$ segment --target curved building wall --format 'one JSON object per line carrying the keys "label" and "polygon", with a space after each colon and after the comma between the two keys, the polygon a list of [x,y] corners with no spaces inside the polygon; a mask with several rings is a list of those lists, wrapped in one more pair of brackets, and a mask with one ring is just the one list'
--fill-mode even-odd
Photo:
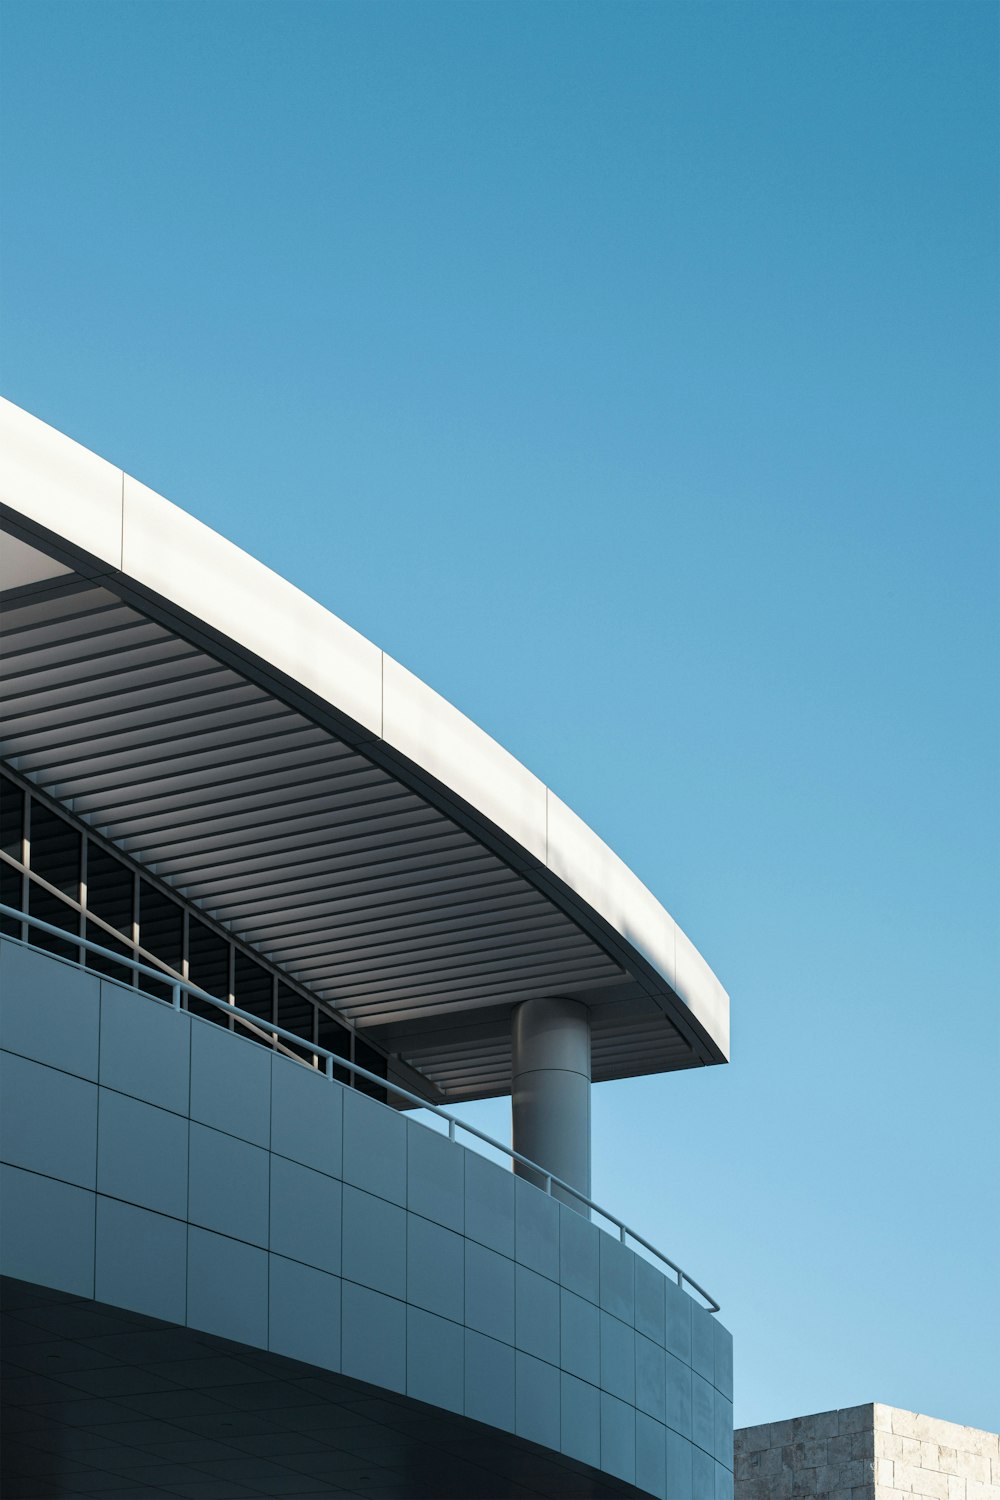
{"label": "curved building wall", "polygon": [[0,1056],[3,1118],[0,1268],[4,1275],[83,1296],[301,1360],[511,1432],[670,1500],[728,1500],[732,1493],[732,1358],[730,1334],[714,1318],[635,1253],[525,1180],[398,1112],[212,1024],[9,938],[0,941]]}

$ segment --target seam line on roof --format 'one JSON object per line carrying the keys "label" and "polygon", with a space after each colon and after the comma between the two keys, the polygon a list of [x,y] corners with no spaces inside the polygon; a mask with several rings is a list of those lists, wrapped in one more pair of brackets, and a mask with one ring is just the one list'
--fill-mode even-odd
{"label": "seam line on roof", "polygon": [[546,868],[549,868],[549,810],[550,790],[546,784],[545,789],[544,805],[545,827],[544,836],[545,862]]}

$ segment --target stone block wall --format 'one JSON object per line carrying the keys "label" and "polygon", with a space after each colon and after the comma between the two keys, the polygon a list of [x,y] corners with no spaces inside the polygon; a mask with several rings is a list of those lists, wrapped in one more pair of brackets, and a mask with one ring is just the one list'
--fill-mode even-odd
{"label": "stone block wall", "polygon": [[851,1500],[873,1500],[874,1444],[873,1405],[865,1405],[744,1428],[735,1432],[735,1500]]}
{"label": "stone block wall", "polygon": [[1000,1438],[997,1434],[878,1404],[874,1408],[875,1500],[964,1500],[1000,1500]]}
{"label": "stone block wall", "polygon": [[1000,1438],[996,1434],[874,1403],[740,1429],[735,1432],[735,1500],[905,1500],[1000,1500]]}

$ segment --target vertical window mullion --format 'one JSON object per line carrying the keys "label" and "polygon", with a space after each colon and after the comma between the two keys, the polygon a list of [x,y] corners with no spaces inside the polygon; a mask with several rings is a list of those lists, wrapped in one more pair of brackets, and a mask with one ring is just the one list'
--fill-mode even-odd
{"label": "vertical window mullion", "polygon": [[[140,884],[138,870],[133,870],[131,942],[133,958],[139,959],[138,949],[140,940],[139,927],[139,896]],[[139,975],[134,969],[131,973],[131,984],[138,987]]]}
{"label": "vertical window mullion", "polygon": [[[189,960],[188,956],[189,950],[189,914],[185,905],[182,909],[182,937],[181,976],[186,981],[189,977]],[[182,996],[182,1005],[183,1009],[189,1009],[189,997],[185,992]]]}
{"label": "vertical window mullion", "polygon": [[[86,922],[88,882],[88,861],[89,837],[85,832],[81,837],[80,876],[78,891],[78,898],[80,907],[78,924],[79,934],[83,939],[87,936]],[[86,963],[87,950],[81,947],[78,951],[78,961],[81,965]]]}
{"label": "vertical window mullion", "polygon": [[[25,793],[24,801],[22,847],[22,862],[24,868],[22,874],[22,909],[26,915],[29,910],[29,904],[31,833],[31,808],[33,800],[29,794]],[[21,930],[22,940],[28,942],[29,928],[27,922],[23,922]]]}
{"label": "vertical window mullion", "polygon": [[21,787],[4,776],[0,785],[3,808],[0,817],[4,853],[10,857],[11,863],[4,862],[0,871],[0,899],[21,916],[0,919],[0,932],[19,938],[24,934],[25,886],[23,868],[26,794]]}

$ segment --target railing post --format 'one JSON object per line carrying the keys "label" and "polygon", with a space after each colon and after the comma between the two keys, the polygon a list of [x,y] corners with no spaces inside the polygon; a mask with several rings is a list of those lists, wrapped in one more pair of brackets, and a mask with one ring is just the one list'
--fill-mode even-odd
{"label": "railing post", "polygon": [[326,1059],[325,1072],[328,1080],[333,1081],[333,1060],[332,1055],[328,1055]]}
{"label": "railing post", "polygon": [[625,1225],[619,1225],[619,1235],[620,1241],[623,1245],[626,1244],[627,1233]]}
{"label": "railing post", "polygon": [[545,1176],[545,1190],[548,1195],[552,1197],[552,1179],[551,1175],[547,1174]]}
{"label": "railing post", "polygon": [[181,986],[180,982],[174,982],[171,987],[172,1005],[174,1009],[179,1011],[181,1008]]}
{"label": "railing post", "polygon": [[456,1139],[456,1123],[453,1118],[449,1118],[448,1124],[449,1128],[449,1140],[454,1142]]}

